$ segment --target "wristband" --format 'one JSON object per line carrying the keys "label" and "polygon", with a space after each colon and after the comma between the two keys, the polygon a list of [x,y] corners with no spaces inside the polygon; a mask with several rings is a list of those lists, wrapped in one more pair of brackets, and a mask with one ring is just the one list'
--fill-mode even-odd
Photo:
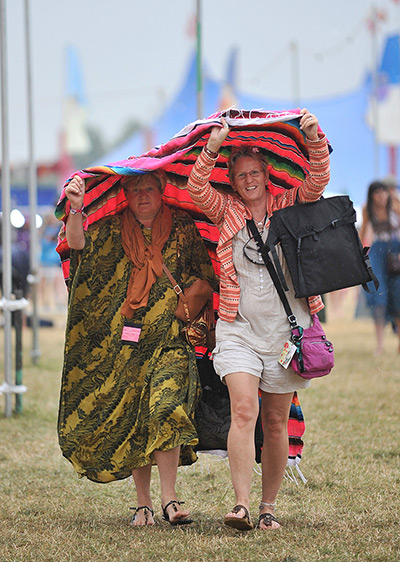
{"label": "wristband", "polygon": [[83,203],[81,208],[77,210],[77,209],[70,208],[70,214],[74,215],[79,214],[83,214],[81,215],[86,216],[86,213],[84,213],[84,206]]}
{"label": "wristband", "polygon": [[210,158],[215,159],[218,157],[219,153],[217,152],[213,152],[208,149],[206,145],[205,145],[203,149],[204,151]]}

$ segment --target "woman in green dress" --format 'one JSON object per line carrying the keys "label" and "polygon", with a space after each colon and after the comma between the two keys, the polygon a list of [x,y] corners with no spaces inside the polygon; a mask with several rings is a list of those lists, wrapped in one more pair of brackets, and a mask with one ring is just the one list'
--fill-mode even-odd
{"label": "woman in green dress", "polygon": [[194,422],[194,412],[201,393],[194,350],[181,336],[182,322],[174,315],[178,297],[163,270],[163,262],[183,288],[189,287],[196,278],[206,279],[215,286],[214,272],[206,248],[192,219],[184,211],[174,211],[162,202],[165,180],[162,173],[155,172],[122,179],[128,206],[122,214],[103,218],[84,231],[84,181],[76,175],[64,190],[71,206],[66,223],[66,234],[71,253],[68,313],[58,426],[59,440],[63,454],[73,465],[79,476],[103,483],[126,478],[132,474],[136,486],[138,506],[132,519],[132,525],[154,525],[153,503],[150,494],[151,466],[157,464],[160,480],[163,517],[173,525],[190,523],[189,511],[182,509],[175,490],[178,464],[186,465],[195,462],[196,455],[193,448],[198,442]]}

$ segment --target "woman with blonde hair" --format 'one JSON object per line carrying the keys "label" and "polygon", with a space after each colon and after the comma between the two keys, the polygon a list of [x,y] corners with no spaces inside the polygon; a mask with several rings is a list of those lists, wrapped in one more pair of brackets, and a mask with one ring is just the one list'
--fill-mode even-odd
{"label": "woman with blonde hair", "polygon": [[[274,196],[269,189],[268,164],[261,149],[256,145],[246,144],[233,149],[229,161],[229,176],[233,194],[222,193],[213,188],[208,180],[218,159],[218,152],[230,131],[227,123],[222,118],[223,127],[214,127],[191,172],[187,187],[193,201],[220,230],[217,252],[221,265],[219,317],[216,328],[216,346],[213,352],[214,368],[228,388],[231,404],[231,424],[228,440],[228,451],[233,487],[236,498],[235,507],[225,516],[224,523],[237,529],[246,530],[254,528],[250,517],[250,489],[255,455],[254,446],[254,431],[259,409],[259,390],[261,394],[261,415],[264,432],[264,441],[262,451],[262,493],[257,527],[262,530],[277,529],[280,525],[275,515],[275,503],[285,470],[288,454],[288,437],[287,428],[290,406],[294,391],[308,386],[309,382],[295,374],[290,367],[286,370],[277,361],[290,332],[289,324],[278,295],[247,225],[246,220],[254,220],[265,243],[271,214],[276,210],[298,202],[303,203],[319,199],[329,179],[329,153],[325,135],[319,131],[317,118],[304,108],[300,113],[300,129],[305,133],[311,171],[300,186]],[[324,306],[319,296],[308,299],[295,299],[293,288],[281,255],[282,263],[290,289],[288,299],[300,324],[306,328],[312,323],[310,313],[318,312]]]}

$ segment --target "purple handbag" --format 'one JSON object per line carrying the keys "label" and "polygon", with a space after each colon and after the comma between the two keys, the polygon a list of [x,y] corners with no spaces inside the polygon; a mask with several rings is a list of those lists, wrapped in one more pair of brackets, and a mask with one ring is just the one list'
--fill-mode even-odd
{"label": "purple handbag", "polygon": [[334,365],[334,353],[333,344],[327,338],[316,313],[312,317],[312,327],[305,329],[298,326],[292,330],[292,339],[296,346],[297,350],[290,364],[294,372],[300,376],[306,379],[321,377],[329,374]]}

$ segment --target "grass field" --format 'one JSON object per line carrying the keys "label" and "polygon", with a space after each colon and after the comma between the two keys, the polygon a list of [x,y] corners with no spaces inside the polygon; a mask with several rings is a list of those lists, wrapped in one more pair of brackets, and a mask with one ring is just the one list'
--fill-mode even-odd
{"label": "grass field", "polygon": [[[129,506],[136,505],[134,487],[127,481],[101,485],[78,479],[69,463],[62,457],[57,443],[56,426],[59,387],[63,348],[63,317],[57,317],[55,327],[42,329],[40,333],[41,358],[35,367],[30,362],[31,333],[24,329],[24,382],[29,388],[23,399],[23,414],[6,419],[0,396],[0,562],[105,562],[164,561],[261,562],[374,561],[400,561],[400,454],[399,431],[400,363],[396,337],[387,328],[385,356],[377,358],[372,355],[375,343],[372,323],[368,320],[351,321],[351,314],[340,315],[333,305],[326,331],[335,344],[335,369],[329,377],[313,382],[311,388],[299,394],[306,421],[305,446],[301,468],[307,479],[307,484],[284,481],[278,500],[278,516],[283,528],[271,533],[256,531],[242,533],[222,526],[223,515],[233,504],[229,470],[225,462],[204,454],[193,467],[179,470],[179,496],[191,510],[196,523],[188,527],[172,528],[160,518],[158,482],[155,473],[152,484],[158,524],[154,528],[138,529],[129,526]],[[256,517],[261,478],[255,473],[253,478],[252,513]]]}

